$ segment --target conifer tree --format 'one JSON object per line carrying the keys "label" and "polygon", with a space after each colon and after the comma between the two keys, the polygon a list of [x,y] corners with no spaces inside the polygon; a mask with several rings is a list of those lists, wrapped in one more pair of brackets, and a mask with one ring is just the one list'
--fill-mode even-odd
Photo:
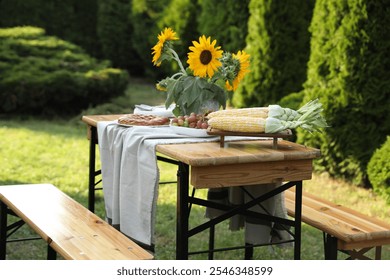
{"label": "conifer tree", "polygon": [[316,164],[316,169],[328,171],[333,176],[346,178],[358,184],[368,185],[366,171],[368,162],[375,149],[383,144],[390,133],[390,36],[390,2],[385,0],[317,0],[310,29],[312,35],[311,44],[311,54],[308,66],[308,78],[304,86],[305,101],[319,97],[325,108],[325,115],[330,126],[323,134],[309,134],[303,131],[299,132],[298,141],[321,149],[322,157]]}
{"label": "conifer tree", "polygon": [[210,36],[218,42],[224,51],[235,52],[244,48],[246,44],[245,41],[247,34],[247,24],[249,16],[249,0],[243,0],[239,1],[233,0],[200,0],[201,9],[201,13],[199,16],[199,29],[200,33]]}
{"label": "conifer tree", "polygon": [[311,18],[314,0],[307,1],[297,0],[282,1],[272,0],[251,0],[249,6],[250,15],[248,24],[247,51],[251,56],[251,72],[247,75],[242,84],[234,95],[234,104],[239,107],[266,106],[276,102],[289,93],[302,90],[302,85],[306,79],[306,66],[309,55],[309,35],[308,28]]}
{"label": "conifer tree", "polygon": [[128,17],[131,11],[131,3],[127,0],[98,0],[98,10],[97,29],[100,45],[102,49],[103,57],[112,61],[114,66],[129,69],[131,72],[136,73],[140,71],[139,62],[141,61],[134,55],[135,51],[132,48],[131,42],[132,28]]}

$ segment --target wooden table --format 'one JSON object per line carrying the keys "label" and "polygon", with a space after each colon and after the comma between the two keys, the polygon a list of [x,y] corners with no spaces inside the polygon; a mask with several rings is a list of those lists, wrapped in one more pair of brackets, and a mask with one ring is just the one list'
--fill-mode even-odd
{"label": "wooden table", "polygon": [[[261,217],[277,223],[283,224],[294,228],[294,259],[300,259],[301,225],[302,180],[310,180],[312,175],[312,160],[320,156],[320,150],[307,147],[287,141],[279,140],[277,149],[273,149],[273,140],[250,140],[242,141],[227,142],[221,148],[219,142],[180,144],[171,144],[157,145],[156,151],[167,157],[167,161],[178,163],[177,211],[176,242],[176,259],[188,259],[188,241],[190,237],[206,229],[210,229],[217,224],[239,213],[260,217],[248,210],[255,205],[290,188],[295,186],[296,193],[295,220],[290,220],[277,217],[261,215]],[[189,195],[189,188],[190,184],[195,188],[214,188],[244,186],[279,182],[286,182],[279,187],[239,207],[231,207],[215,204]],[[88,125],[88,136],[91,141],[90,149],[89,196],[89,209],[93,211],[95,185],[95,177],[98,173],[95,169],[95,146],[97,142],[97,122],[117,119],[120,115],[83,116],[82,120]],[[227,211],[220,216],[194,228],[189,229],[188,221],[190,212],[189,204],[215,207]]]}

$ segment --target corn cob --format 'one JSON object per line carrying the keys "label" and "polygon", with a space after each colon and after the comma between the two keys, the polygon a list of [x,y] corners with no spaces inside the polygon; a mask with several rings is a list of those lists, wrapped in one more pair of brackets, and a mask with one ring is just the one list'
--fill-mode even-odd
{"label": "corn cob", "polygon": [[253,108],[232,109],[221,110],[210,113],[206,117],[210,119],[216,117],[234,117],[238,116],[243,117],[245,117],[268,118],[268,111],[269,111],[268,107],[255,107]]}
{"label": "corn cob", "polygon": [[317,99],[309,102],[302,107],[298,110],[293,110],[289,108],[284,108],[278,105],[270,105],[267,107],[256,107],[252,108],[232,109],[222,110],[210,113],[207,117],[211,118],[219,116],[242,116],[264,118],[270,117],[285,121],[296,121],[305,114],[318,117],[318,115],[322,110],[322,105]]}
{"label": "corn cob", "polygon": [[225,131],[237,132],[258,133],[263,133],[265,130],[265,126],[266,118],[251,117],[243,116],[228,116],[214,117],[209,120],[208,124],[213,128]]}
{"label": "corn cob", "polygon": [[297,111],[287,108],[283,108],[278,105],[271,105],[267,107],[262,107],[238,109],[234,109],[222,110],[211,113],[207,115],[209,125],[213,128],[222,130],[235,132],[268,133],[276,133],[288,129],[292,129],[300,127],[311,132],[317,131],[328,126],[324,117],[321,114],[322,110],[322,104],[317,100],[310,101],[298,110]]}

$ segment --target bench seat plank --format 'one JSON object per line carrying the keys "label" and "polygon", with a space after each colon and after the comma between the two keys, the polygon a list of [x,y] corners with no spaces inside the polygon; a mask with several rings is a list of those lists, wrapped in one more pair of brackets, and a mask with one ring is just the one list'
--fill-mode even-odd
{"label": "bench seat plank", "polygon": [[144,259],[153,259],[152,255],[111,226],[106,222],[52,185],[48,184],[35,184],[31,185],[0,186],[0,199],[35,231],[56,251],[66,259],[81,260],[92,259],[96,260],[103,259],[131,259],[135,260]]}
{"label": "bench seat plank", "polygon": [[[380,246],[390,244],[390,225],[378,219],[365,215],[354,210],[325,200],[308,193],[304,192],[302,196],[302,220],[303,222],[335,237],[338,239],[338,249],[343,250],[348,250],[360,248]],[[295,216],[295,191],[290,189],[285,192],[285,200],[287,211],[290,216]]]}

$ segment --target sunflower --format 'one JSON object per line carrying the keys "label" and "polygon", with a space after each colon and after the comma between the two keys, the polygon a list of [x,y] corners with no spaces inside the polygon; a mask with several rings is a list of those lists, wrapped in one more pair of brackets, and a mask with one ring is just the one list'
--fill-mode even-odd
{"label": "sunflower", "polygon": [[195,76],[204,77],[212,77],[217,70],[222,64],[218,59],[222,57],[223,52],[220,48],[220,46],[216,47],[215,48],[216,40],[211,42],[210,37],[206,38],[204,35],[199,38],[199,42],[193,40],[193,46],[188,48],[192,51],[188,53],[188,58],[187,62],[189,65],[189,67],[193,72]]}
{"label": "sunflower", "polygon": [[158,41],[156,45],[152,48],[153,52],[152,53],[153,57],[152,61],[156,67],[161,65],[161,58],[163,51],[165,42],[171,41],[174,40],[179,40],[176,36],[176,32],[175,32],[170,28],[165,28],[158,36]]}
{"label": "sunflower", "polygon": [[243,78],[249,71],[249,68],[250,64],[249,59],[250,55],[243,51],[238,51],[237,54],[233,54],[233,59],[235,59],[239,61],[239,66],[237,70],[237,74],[232,82],[232,86],[227,80],[226,85],[226,89],[229,91],[235,91]]}

